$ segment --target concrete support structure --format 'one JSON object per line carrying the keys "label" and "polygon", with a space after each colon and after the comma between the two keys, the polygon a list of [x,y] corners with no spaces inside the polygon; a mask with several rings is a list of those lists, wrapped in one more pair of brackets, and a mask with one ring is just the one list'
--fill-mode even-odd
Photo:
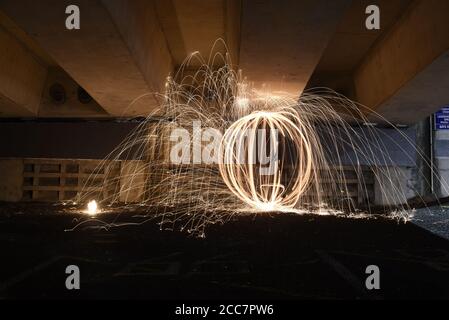
{"label": "concrete support structure", "polygon": [[282,1],[243,1],[241,28],[240,67],[250,82],[257,88],[268,92],[279,91],[285,91],[297,97],[301,94],[321,57],[338,23],[350,2],[345,0],[331,1],[312,0],[300,1],[280,0]]}
{"label": "concrete support structure", "polygon": [[[439,191],[426,162],[430,160],[430,127],[426,117],[449,102],[449,21],[446,16],[449,11],[449,2],[445,0],[377,0],[381,13],[381,30],[367,30],[364,25],[366,16],[365,9],[372,1],[329,0],[263,0],[253,1],[229,0],[80,0],[75,3],[67,0],[0,0],[0,117],[61,117],[65,118],[124,117],[147,115],[162,102],[157,94],[163,91],[167,76],[177,73],[185,58],[198,51],[205,60],[217,54],[229,54],[235,70],[241,69],[248,82],[267,94],[276,95],[276,91],[285,91],[298,97],[306,86],[329,86],[374,110],[395,124],[411,124],[419,121],[417,143],[424,157],[419,159],[415,176],[409,164],[379,164],[399,171],[398,181],[379,180],[378,187],[390,183],[391,188],[404,188],[405,198],[414,196],[413,187],[423,196]],[[86,147],[82,125],[60,124],[43,129],[40,122],[33,128],[25,124],[20,131],[9,123],[1,128],[3,132],[15,132],[13,139],[3,137],[2,153],[27,152],[47,152],[56,157],[79,148],[91,155],[114,140],[112,126],[95,125],[95,130],[105,130],[89,141],[94,147]],[[66,7],[72,4],[80,6],[81,30],[67,30],[65,26]],[[67,91],[68,104],[55,104],[49,97],[49,91],[54,83],[62,84]],[[80,103],[76,95],[79,86],[85,89],[95,100],[86,104]],[[437,161],[443,179],[448,179],[443,154]],[[189,74],[196,72],[202,61],[192,60],[185,72]],[[166,148],[166,131],[154,138],[162,150]],[[391,203],[387,192],[378,196],[378,203]],[[222,66],[223,59],[209,60],[216,68]],[[9,146],[12,141],[19,141],[24,150]],[[120,200],[136,199],[139,195],[125,195]],[[132,163],[121,168],[124,174],[132,169]],[[124,181],[123,189],[134,182]],[[39,134],[29,138],[37,127]],[[222,39],[228,44],[226,49],[222,42],[217,39]],[[48,150],[48,140],[53,143]],[[45,142],[36,145],[35,140]],[[70,150],[63,149],[69,143]]]}
{"label": "concrete support structure", "polygon": [[8,31],[0,27],[0,117],[11,116],[20,116],[27,117],[37,115],[42,92],[47,74],[46,68]]}
{"label": "concrete support structure", "polygon": [[[198,50],[205,58],[216,53],[223,54],[227,51],[220,42],[210,51],[217,38],[226,41],[234,67],[240,69],[254,87],[270,94],[278,90],[299,96],[312,76],[313,85],[329,84],[350,95],[359,102],[373,109],[393,123],[413,123],[427,116],[449,100],[449,30],[449,23],[445,15],[449,10],[449,3],[444,0],[402,0],[398,2],[378,1],[381,12],[381,30],[360,32],[359,27],[364,25],[366,3],[353,4],[348,0],[329,1],[293,0],[270,1],[213,0],[209,1],[157,0],[144,1],[108,0],[82,0],[77,2],[81,16],[81,30],[69,30],[65,29],[65,7],[73,3],[67,0],[18,1],[4,0],[0,2],[2,14],[19,26],[12,28],[37,43],[29,47],[34,51],[45,51],[72,79],[83,87],[110,116],[146,115],[161,102],[155,92],[163,92],[166,77],[176,71],[187,56]],[[45,81],[46,65],[33,60],[33,54],[14,41],[5,30],[0,30],[0,39],[10,50],[3,55],[0,64],[8,76],[8,68],[16,71],[16,85],[9,75],[0,87],[3,116],[38,116],[39,97]],[[201,62],[193,60],[189,67],[193,73]],[[7,57],[10,53],[21,64],[16,66]],[[335,50],[340,51],[350,50],[350,55],[334,54]],[[362,37],[352,34],[353,30]]]}
{"label": "concrete support structure", "polygon": [[377,42],[354,73],[354,79],[357,101],[373,109],[393,123],[410,124],[427,117],[449,101],[449,21],[446,16],[449,11],[449,2],[444,0],[416,0],[406,11],[401,18],[381,40]]}
{"label": "concrete support structure", "polygon": [[[198,52],[207,61],[210,56],[215,66],[222,66],[222,59],[217,59],[213,60],[214,54],[220,54],[225,55],[227,50],[230,55],[231,60],[234,66],[238,66],[239,60],[240,34],[241,0],[211,0],[207,1],[197,0],[183,1],[185,0],[155,0],[159,20],[161,24],[176,69],[183,63],[186,58],[194,52]],[[192,71],[202,63],[194,58],[187,67]],[[226,43],[227,48],[224,47],[223,42],[218,40],[222,40]]]}
{"label": "concrete support structure", "polygon": [[[157,99],[153,93],[158,91],[165,81],[163,79],[171,70],[171,62],[160,27],[156,18],[152,1],[96,1],[83,0],[76,2],[80,9],[81,21],[81,30],[69,30],[65,28],[65,9],[72,1],[48,0],[39,1],[25,0],[20,2],[5,0],[0,3],[0,9],[36,40],[72,78],[85,88],[108,113],[114,116],[131,116],[149,113],[157,104]],[[134,99],[144,96],[134,104]]]}
{"label": "concrete support structure", "polygon": [[[85,94],[79,90],[84,90],[66,73],[61,68],[55,67],[49,67],[45,84],[42,94],[38,112],[38,117],[51,118],[57,117],[60,118],[67,118],[71,117],[75,118],[80,117],[89,118],[108,117],[108,113],[94,100],[90,100],[86,98],[80,100],[80,94]],[[52,88],[56,85],[60,87],[65,92],[65,101],[62,103],[56,103],[51,95]]]}
{"label": "concrete support structure", "polygon": [[414,198],[417,194],[413,184],[415,180],[413,168],[401,166],[402,167],[394,166],[384,166],[377,171],[376,176],[374,189],[375,191],[374,203],[377,205],[394,205],[406,203],[408,199]]}
{"label": "concrete support structure", "polygon": [[432,133],[431,122],[428,117],[416,124],[417,135],[416,138],[416,142],[418,153],[417,158],[416,179],[415,177],[416,189],[420,197],[424,197],[433,194],[432,160],[432,152],[431,137]]}

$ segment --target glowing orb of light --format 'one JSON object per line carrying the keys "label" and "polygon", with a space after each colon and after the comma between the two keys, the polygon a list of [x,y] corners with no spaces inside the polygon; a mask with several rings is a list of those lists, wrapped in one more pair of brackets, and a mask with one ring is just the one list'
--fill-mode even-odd
{"label": "glowing orb of light", "polygon": [[[308,130],[308,125],[301,118],[299,114],[292,109],[286,109],[278,112],[260,111],[244,116],[233,123],[225,132],[222,139],[220,154],[223,158],[219,165],[220,173],[225,183],[232,192],[236,196],[252,208],[259,211],[275,211],[293,208],[308,188],[313,178],[313,163],[312,144]],[[268,164],[266,159],[270,159]]]}
{"label": "glowing orb of light", "polygon": [[90,201],[89,201],[87,205],[87,213],[92,216],[97,214],[98,209],[98,205],[96,201],[94,200]]}

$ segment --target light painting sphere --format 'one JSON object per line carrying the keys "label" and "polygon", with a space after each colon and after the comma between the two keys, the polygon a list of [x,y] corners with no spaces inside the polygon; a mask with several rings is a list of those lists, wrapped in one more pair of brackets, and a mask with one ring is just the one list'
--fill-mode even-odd
{"label": "light painting sphere", "polygon": [[295,111],[281,111],[277,112],[259,111],[243,117],[234,122],[225,132],[222,139],[220,152],[222,159],[219,164],[221,176],[231,192],[250,207],[259,211],[273,211],[293,208],[309,186],[313,177],[313,166],[312,147],[307,134],[307,128],[298,115]]}

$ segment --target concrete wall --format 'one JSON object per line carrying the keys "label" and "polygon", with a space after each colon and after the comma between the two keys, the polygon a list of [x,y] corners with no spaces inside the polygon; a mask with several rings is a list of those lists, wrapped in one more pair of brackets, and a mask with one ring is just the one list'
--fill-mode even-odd
{"label": "concrete wall", "polygon": [[[136,127],[137,123],[108,121],[106,122],[98,121],[84,122],[7,122],[0,123],[0,157],[8,157],[25,158],[30,157],[45,158],[100,159],[105,157]],[[414,197],[413,186],[416,182],[416,154],[413,143],[416,137],[414,127],[399,131],[392,129],[376,129],[376,134],[379,139],[378,145],[383,147],[369,157],[359,156],[360,165],[371,165],[375,163],[385,169],[383,174],[378,174],[379,180],[376,186],[376,204],[390,204],[394,199],[402,201]],[[123,162],[122,171],[123,180],[121,184],[122,193],[119,199],[124,202],[134,202],[141,196],[143,189],[133,188],[133,192],[127,192],[131,184],[143,184],[145,173],[129,176],[131,172],[139,171],[139,162]],[[355,164],[355,154],[346,149],[343,164]],[[21,169],[4,169],[7,173],[11,172],[22,173]],[[14,196],[7,196],[13,199],[20,199],[21,193]],[[445,174],[449,176],[449,164],[445,170]],[[17,188],[17,182],[13,182],[12,189]],[[4,188],[10,182],[4,182]]]}
{"label": "concrete wall", "polygon": [[6,122],[0,123],[0,157],[33,158],[104,159],[137,125],[137,123],[125,122],[104,121],[62,122],[18,122]]}
{"label": "concrete wall", "polygon": [[[396,174],[396,178],[391,184],[386,177],[381,177],[376,185],[376,204],[392,204],[394,202],[390,194],[398,190],[409,199],[418,195],[420,187],[423,183],[430,183],[430,181],[424,181],[417,168],[418,156],[414,145],[408,143],[402,138],[400,133],[383,129],[382,135],[385,135],[385,142],[388,146],[388,153],[393,162],[388,164],[386,172],[392,172],[392,176]],[[435,172],[433,184],[436,196],[440,198],[449,196],[449,130],[434,131],[434,143],[433,147],[434,157]],[[404,131],[411,142],[416,140],[416,126],[412,126]],[[391,144],[386,141],[393,140],[400,143]],[[392,171],[394,162],[395,163],[397,174]]]}
{"label": "concrete wall", "polygon": [[[417,151],[416,149],[417,129],[416,125],[399,130],[391,128],[356,128],[354,133],[349,137],[345,137],[342,133],[341,140],[344,140],[339,149],[342,164],[346,165],[355,166],[359,165],[372,167],[376,178],[374,189],[375,195],[374,203],[378,205],[388,205],[405,203],[407,199],[414,198],[417,194],[417,185],[421,181],[417,169]],[[350,138],[357,149],[355,151],[349,143]],[[333,150],[334,146],[330,146],[330,153],[336,154]]]}
{"label": "concrete wall", "polygon": [[[105,117],[109,116],[101,106],[99,106],[93,98],[90,102],[83,103],[79,101],[78,94],[79,85],[67,74],[59,68],[52,67],[48,69],[48,73],[41,99],[38,112],[38,116],[44,118],[48,117],[83,118]],[[66,96],[64,103],[56,104],[50,96],[51,87],[55,84],[59,84],[64,88]]]}
{"label": "concrete wall", "polygon": [[387,205],[402,204],[406,202],[407,200],[416,196],[416,190],[414,186],[416,184],[414,172],[414,168],[408,167],[386,166],[378,168],[380,169],[375,172],[376,175],[374,191],[375,189],[375,205]]}
{"label": "concrete wall", "polygon": [[416,137],[416,127],[411,127],[399,130],[390,128],[356,129],[357,134],[361,138],[352,137],[363,153],[357,153],[347,147],[343,160],[344,164],[355,164],[358,160],[361,165],[393,166],[402,167],[412,167],[416,166],[416,147],[415,143]]}

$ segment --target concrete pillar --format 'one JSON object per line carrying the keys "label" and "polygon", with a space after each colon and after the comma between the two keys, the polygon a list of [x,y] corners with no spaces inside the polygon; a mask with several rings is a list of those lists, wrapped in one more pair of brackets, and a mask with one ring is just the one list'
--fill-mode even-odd
{"label": "concrete pillar", "polygon": [[416,189],[420,197],[430,196],[433,192],[432,181],[433,180],[432,173],[432,133],[431,122],[429,118],[425,119],[420,121],[416,125],[417,134],[416,137],[416,145],[418,152],[417,156],[417,160],[416,179]]}

